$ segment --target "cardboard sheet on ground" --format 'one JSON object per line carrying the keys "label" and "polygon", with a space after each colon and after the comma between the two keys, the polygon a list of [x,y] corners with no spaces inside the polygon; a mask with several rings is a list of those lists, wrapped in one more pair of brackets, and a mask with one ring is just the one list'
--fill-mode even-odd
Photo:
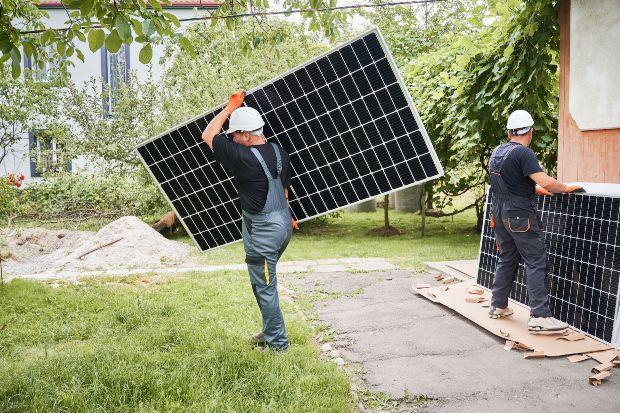
{"label": "cardboard sheet on ground", "polygon": [[[468,303],[465,298],[473,296],[466,290],[475,286],[475,279],[459,283],[451,284],[447,290],[443,290],[442,285],[416,290],[420,295],[434,302],[440,303],[450,308],[494,334],[505,339],[520,343],[536,351],[542,351],[545,355],[550,357],[565,356],[573,354],[588,353],[612,349],[607,345],[587,336],[582,339],[574,341],[559,339],[563,335],[531,334],[527,329],[527,324],[529,317],[529,310],[518,303],[511,300],[510,307],[514,310],[514,314],[509,317],[498,319],[489,319],[488,314],[488,307],[483,307],[484,302],[478,303]],[[482,297],[491,300],[491,293],[485,290]],[[569,333],[578,333],[578,332],[569,328]]]}
{"label": "cardboard sheet on ground", "polygon": [[453,261],[446,265],[469,276],[475,278],[477,277],[478,270],[477,265],[477,261],[473,260],[467,261]]}

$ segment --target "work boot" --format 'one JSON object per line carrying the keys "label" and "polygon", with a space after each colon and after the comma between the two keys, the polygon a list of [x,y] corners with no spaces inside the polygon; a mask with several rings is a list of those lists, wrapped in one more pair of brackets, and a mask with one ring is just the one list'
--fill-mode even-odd
{"label": "work boot", "polygon": [[568,324],[557,319],[552,317],[535,317],[531,316],[528,322],[528,331],[557,331],[562,330],[568,328]]}
{"label": "work boot", "polygon": [[265,342],[265,340],[263,332],[262,331],[252,335],[252,342],[256,344],[260,344]]}
{"label": "work boot", "polygon": [[492,306],[491,306],[488,313],[489,317],[490,318],[494,319],[498,319],[502,317],[509,316],[513,314],[513,310],[512,309],[508,307],[504,308],[499,308]]}

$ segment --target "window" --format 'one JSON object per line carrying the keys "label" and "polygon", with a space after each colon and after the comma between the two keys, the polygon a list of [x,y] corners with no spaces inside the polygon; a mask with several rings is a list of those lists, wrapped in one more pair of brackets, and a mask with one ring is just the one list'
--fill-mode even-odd
{"label": "window", "polygon": [[[35,79],[43,81],[49,80],[51,74],[53,70],[59,68],[61,60],[67,59],[66,56],[59,57],[57,56],[51,61],[47,60],[43,61],[43,67],[36,65],[33,66],[33,62],[31,58],[27,57],[24,53],[24,68],[31,70],[33,75]],[[52,53],[49,45],[46,49],[48,54]]]}
{"label": "window", "polygon": [[106,115],[112,115],[114,111],[114,107],[116,103],[118,92],[121,86],[129,80],[130,62],[130,50],[129,45],[122,45],[118,52],[114,53],[108,52],[104,45],[101,49],[101,67],[103,82],[103,89],[108,84],[108,96],[104,97],[103,105]]}
{"label": "window", "polygon": [[61,146],[42,130],[29,133],[30,163],[30,167],[31,177],[41,177],[44,173],[51,172],[60,172],[62,170],[69,172],[72,170],[71,160],[63,167],[59,167],[59,163],[61,159]]}

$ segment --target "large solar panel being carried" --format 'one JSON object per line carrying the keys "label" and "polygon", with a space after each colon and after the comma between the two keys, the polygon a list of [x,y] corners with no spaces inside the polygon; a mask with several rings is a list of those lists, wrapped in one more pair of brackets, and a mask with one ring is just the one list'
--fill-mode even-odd
{"label": "large solar panel being carried", "polygon": [[[259,111],[266,122],[264,133],[267,140],[279,143],[290,156],[291,170],[291,186],[290,203],[293,216],[302,221],[409,186],[421,183],[443,175],[443,170],[392,58],[378,30],[373,30],[247,92],[245,103]],[[201,137],[201,133],[224,105],[221,105],[137,147],[139,156],[170,202],[188,232],[203,251],[241,240],[241,213],[236,189],[231,176],[217,163],[211,150]]]}
{"label": "large solar panel being carried", "polygon": [[[588,334],[610,344],[620,347],[619,289],[620,269],[620,197],[580,194],[562,194],[553,196],[537,197],[536,205],[541,217],[548,255],[549,292],[551,309],[555,317]],[[494,235],[489,222],[490,200],[488,196],[480,250],[477,283],[487,288],[491,288],[498,257]],[[524,304],[528,302],[523,261],[520,261],[510,298]]]}

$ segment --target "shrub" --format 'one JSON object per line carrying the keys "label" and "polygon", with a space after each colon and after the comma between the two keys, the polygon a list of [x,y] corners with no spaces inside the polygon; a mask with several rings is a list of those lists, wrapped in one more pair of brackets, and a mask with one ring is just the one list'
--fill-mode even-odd
{"label": "shrub", "polygon": [[160,192],[154,185],[142,167],[137,174],[116,174],[112,172],[100,172],[96,174],[88,174],[83,172],[61,173],[49,176],[45,180],[30,185],[27,189],[29,200],[29,212],[41,215],[57,215],[68,211],[87,210],[102,212],[118,211],[124,214],[149,215],[165,212],[169,207]]}

